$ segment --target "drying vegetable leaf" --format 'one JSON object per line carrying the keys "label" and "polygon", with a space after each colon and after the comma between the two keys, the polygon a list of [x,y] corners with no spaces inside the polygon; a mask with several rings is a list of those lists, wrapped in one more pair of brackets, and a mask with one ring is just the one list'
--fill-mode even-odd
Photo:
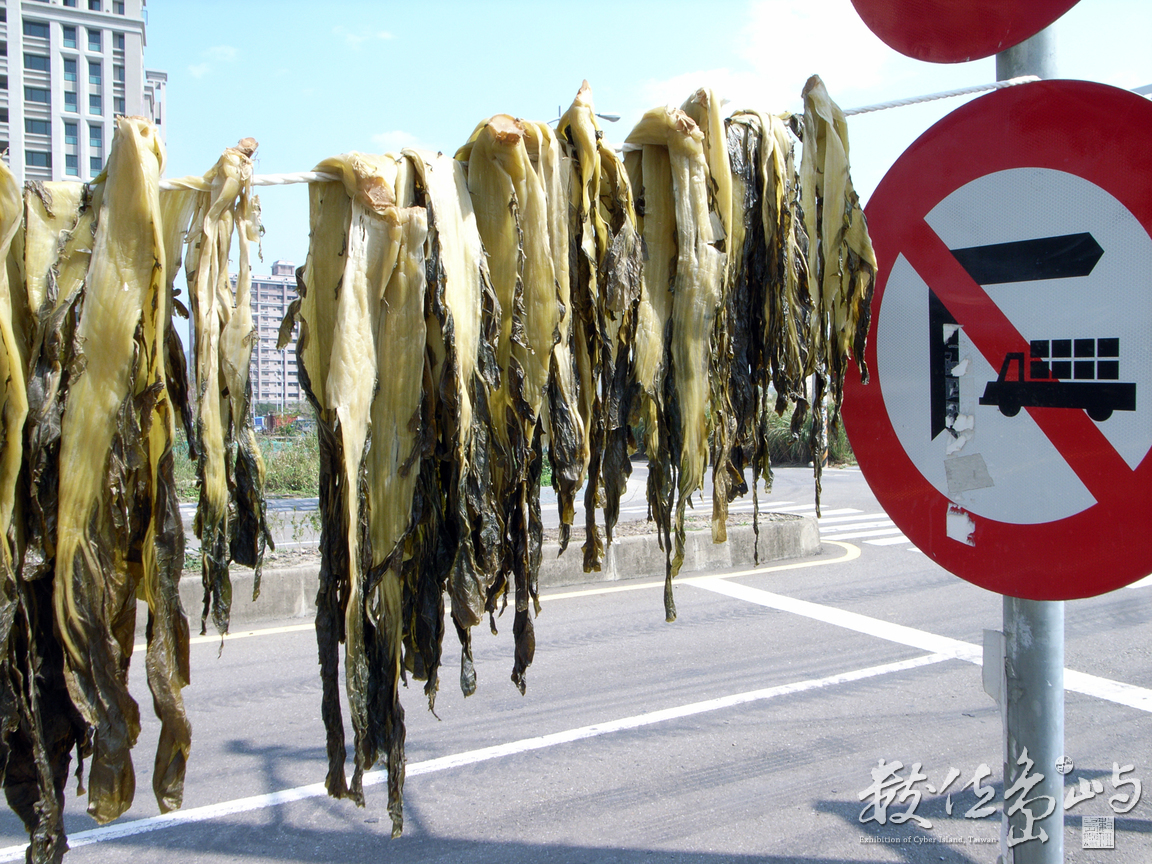
{"label": "drying vegetable leaf", "polygon": [[[526,669],[533,659],[535,640],[529,605],[539,611],[537,584],[542,532],[538,482],[542,459],[540,417],[551,380],[553,351],[560,342],[563,309],[557,272],[566,266],[567,249],[553,249],[552,241],[557,209],[549,207],[548,190],[556,185],[544,183],[530,159],[526,142],[535,140],[538,151],[544,153],[548,138],[538,127],[498,114],[477,128],[472,140],[455,157],[467,162],[468,185],[479,232],[488,256],[491,277],[501,317],[495,357],[500,371],[499,386],[491,395],[489,413],[492,423],[492,477],[504,542],[500,568],[487,596],[487,611],[493,616],[500,601],[506,604],[508,573],[512,574],[515,590],[514,636],[516,645],[512,681],[524,693]],[[542,155],[538,161],[546,168],[549,156]],[[552,412],[554,426],[560,419],[560,412]]]}
{"label": "drying vegetable leaf", "polygon": [[[250,307],[250,273],[248,243],[259,238],[259,203],[251,191],[252,159],[258,142],[248,137],[226,151],[203,178],[210,190],[197,195],[196,210],[187,239],[186,269],[194,329],[194,365],[196,372],[196,421],[194,437],[200,495],[194,526],[201,543],[204,595],[200,632],[205,632],[209,614],[219,633],[227,633],[232,596],[229,566],[232,559],[255,569],[254,596],[258,595],[263,551],[272,540],[266,522],[263,488],[264,467],[252,426],[248,372],[254,330]],[[239,239],[237,285],[234,299],[227,270],[234,227]]]}
{"label": "drying vegetable leaf", "polygon": [[732,436],[726,457],[714,443],[714,486],[728,495],[714,494],[714,535],[730,499],[746,493],[745,467],[752,467],[753,526],[758,538],[759,482],[762,475],[771,485],[771,460],[768,442],[768,412],[781,409],[788,401],[804,401],[807,347],[802,340],[811,311],[803,257],[798,253],[795,215],[797,186],[791,139],[781,118],[754,111],[738,111],[728,119],[728,142],[733,184],[734,216],[730,241],[729,280],[713,357],[717,364],[714,386],[725,388],[722,396],[729,419],[726,425]]}
{"label": "drying vegetable leaf", "polygon": [[586,538],[584,554],[584,571],[600,571],[604,550],[596,520],[597,505],[604,506],[607,538],[610,544],[631,464],[628,458],[628,416],[631,408],[630,359],[635,329],[635,310],[640,294],[641,247],[629,178],[616,152],[606,145],[596,121],[590,85],[584,81],[570,108],[559,121],[558,134],[564,136],[575,165],[574,177],[580,182],[572,184],[573,240],[577,258],[576,281],[572,291],[575,310],[575,354],[580,383],[580,405],[588,451],[587,484],[585,490]]}
{"label": "drying vegetable leaf", "polygon": [[282,349],[290,337],[290,323],[298,323],[300,328],[297,344],[298,372],[302,388],[316,412],[319,456],[319,509],[321,521],[320,546],[321,559],[316,607],[316,627],[322,687],[321,712],[327,739],[328,770],[325,783],[328,793],[337,799],[349,795],[345,772],[346,750],[339,684],[339,646],[344,640],[344,617],[347,604],[348,543],[345,522],[347,490],[343,484],[344,468],[340,437],[336,434],[336,417],[328,402],[326,386],[335,332],[336,301],[340,290],[352,203],[341,182],[309,183],[310,219],[310,245],[305,266],[297,270],[297,300],[287,313],[278,343]]}
{"label": "drying vegetable leaf", "polygon": [[106,172],[97,180],[103,187],[83,290],[67,403],[60,426],[60,475],[53,602],[56,627],[65,653],[65,678],[72,700],[92,731],[88,811],[101,823],[116,817],[131,804],[135,783],[129,751],[139,732],[139,709],[127,690],[127,670],[132,651],[137,590],[149,605],[148,679],[162,727],[157,753],[156,792],[162,810],[179,803],[190,734],[179,691],[187,681],[187,624],[176,592],[183,555],[183,541],[172,476],[173,412],[166,393],[166,329],[170,325],[158,185],[165,153],[153,126],[139,118],[119,118]]}
{"label": "drying vegetable leaf", "polygon": [[461,163],[442,154],[405,150],[417,173],[417,199],[424,201],[428,214],[426,307],[428,311],[427,348],[431,363],[430,407],[432,439],[421,463],[412,566],[417,569],[419,585],[409,616],[411,671],[424,680],[430,708],[434,706],[443,622],[443,587],[447,579],[453,621],[461,642],[461,686],[465,697],[475,691],[476,677],[472,659],[470,629],[481,622],[502,546],[490,465],[488,394],[499,386],[499,371],[496,364],[498,308],[467,187],[466,171]]}
{"label": "drying vegetable leaf", "polygon": [[[810,341],[818,358],[814,368],[815,380],[811,442],[817,485],[817,510],[819,514],[820,468],[826,445],[826,415],[835,429],[843,396],[843,377],[854,349],[860,360],[862,380],[867,381],[868,370],[863,361],[863,350],[870,319],[870,305],[877,267],[863,212],[849,175],[847,120],[843,112],[830,98],[820,77],[813,75],[804,86],[803,151],[800,172],[804,224],[809,238],[808,267],[814,285],[816,313],[811,320]],[[826,389],[831,403],[826,411],[824,399]]]}
{"label": "drying vegetable leaf", "polygon": [[[707,356],[722,292],[725,257],[717,228],[723,225],[710,204],[709,172],[704,150],[704,133],[682,109],[660,108],[647,112],[627,138],[628,145],[640,146],[645,218],[644,230],[650,257],[675,257],[666,284],[645,278],[645,293],[641,298],[640,332],[637,336],[637,371],[641,390],[647,403],[643,410],[652,430],[648,433],[649,474],[649,502],[665,541],[674,533],[674,543],[665,543],[666,558],[665,617],[673,621],[676,615],[670,584],[683,562],[685,509],[693,492],[701,488],[713,418],[709,416],[710,380],[709,367],[699,359]],[[646,165],[650,148],[664,152],[655,156],[651,178]],[[651,194],[660,216],[653,220],[649,201],[649,178],[653,182]],[[654,242],[647,243],[650,228]],[[670,211],[660,211],[666,201]]]}
{"label": "drying vegetable leaf", "polygon": [[[81,727],[62,681],[62,659],[52,636],[50,579],[29,584],[21,576],[24,540],[20,502],[17,498],[24,444],[24,423],[29,409],[27,382],[29,344],[33,338],[34,318],[28,307],[21,271],[26,250],[20,230],[24,206],[16,182],[6,167],[0,166],[0,411],[0,769],[8,802],[21,818],[30,835],[29,857],[35,861],[59,861],[66,848],[62,819],[63,793],[72,746]],[[31,250],[34,271],[40,274],[38,285],[43,293],[56,238],[54,234],[74,216],[64,195],[59,203],[60,216],[40,210],[49,225],[38,237],[52,235],[51,247],[42,243]],[[51,193],[40,187],[37,191],[50,200]]]}
{"label": "drying vegetable leaf", "polygon": [[[427,387],[424,287],[427,216],[424,208],[407,206],[415,196],[415,173],[407,159],[349,154],[322,162],[317,170],[341,176],[341,182],[313,185],[312,241],[302,280],[300,304],[302,379],[318,413],[321,427],[323,535],[321,584],[317,623],[324,689],[324,717],[329,739],[329,793],[363,803],[362,776],[383,753],[388,766],[390,811],[394,834],[401,832],[404,725],[398,694],[405,630],[404,540],[410,532],[418,472],[412,468],[424,452],[425,435],[423,410]],[[343,734],[337,680],[338,641],[345,641],[346,683],[355,742],[353,779],[349,788],[343,774]]]}
{"label": "drying vegetable leaf", "polygon": [[[231,560],[254,569],[253,600],[259,596],[264,549],[275,549],[267,522],[264,490],[265,466],[255,433],[251,403],[250,360],[256,333],[251,311],[250,243],[259,242],[262,231],[259,199],[251,191],[250,182],[242,186],[236,205],[236,224],[238,253],[235,292],[231,314],[220,335],[222,377],[227,389],[231,436],[236,451],[230,446],[226,455],[230,478],[229,489],[231,493],[229,547]],[[254,149],[257,142],[246,138],[238,147],[244,153],[248,144]]]}

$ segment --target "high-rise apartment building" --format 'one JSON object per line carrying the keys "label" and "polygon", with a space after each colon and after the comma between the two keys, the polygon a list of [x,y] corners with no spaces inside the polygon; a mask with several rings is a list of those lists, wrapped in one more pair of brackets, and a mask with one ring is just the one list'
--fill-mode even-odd
{"label": "high-rise apartment building", "polygon": [[144,70],[147,15],[144,0],[0,0],[0,150],[9,151],[6,160],[19,184],[26,180],[89,180],[103,169],[113,135],[113,117],[125,114],[149,117],[164,135],[164,98],[167,74]]}
{"label": "high-rise apartment building", "polygon": [[253,405],[264,404],[280,407],[294,406],[305,398],[298,379],[295,332],[290,344],[282,351],[276,348],[280,325],[290,303],[297,298],[294,266],[290,261],[276,261],[272,264],[270,276],[252,276],[251,306],[256,333],[250,364],[251,397]]}

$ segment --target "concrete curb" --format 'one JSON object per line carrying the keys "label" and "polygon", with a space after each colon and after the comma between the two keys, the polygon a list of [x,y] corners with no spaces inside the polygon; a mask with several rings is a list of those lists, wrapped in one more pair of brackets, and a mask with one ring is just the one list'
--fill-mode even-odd
{"label": "concrete curb", "polygon": [[[665,576],[665,557],[655,534],[619,537],[606,549],[602,571],[585,574],[582,565],[584,555],[576,542],[560,557],[558,544],[545,544],[539,578],[540,589]],[[260,598],[252,602],[253,571],[235,567],[232,572],[233,597],[231,630],[242,630],[262,621],[290,618],[310,619],[314,616],[318,566],[302,566],[263,570]],[[754,554],[755,536],[751,526],[729,527],[727,543],[713,544],[710,529],[687,532],[682,574],[755,566]],[[790,514],[762,514],[759,530],[759,564],[817,554],[821,548],[816,518]],[[181,598],[193,632],[198,634],[203,595],[200,578],[187,576],[180,583]],[[142,603],[137,616],[137,639],[143,638],[147,612]]]}

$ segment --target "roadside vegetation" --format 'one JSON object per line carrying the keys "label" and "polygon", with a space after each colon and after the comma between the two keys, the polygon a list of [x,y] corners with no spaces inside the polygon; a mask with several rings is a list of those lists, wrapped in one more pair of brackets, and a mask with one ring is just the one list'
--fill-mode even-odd
{"label": "roadside vegetation", "polygon": [[[319,474],[318,442],[314,429],[299,429],[294,424],[274,435],[257,434],[266,468],[266,494],[270,497],[312,497],[317,494]],[[794,439],[790,428],[792,415],[790,410],[782,416],[770,415],[769,439],[772,462],[775,466],[807,465],[813,461],[806,435]],[[188,458],[187,443],[181,433],[176,444],[176,479],[178,495],[181,501],[195,501],[198,496],[195,464]],[[842,427],[829,436],[828,465],[855,465],[855,458]],[[542,485],[551,486],[551,468],[545,456],[542,474]]]}
{"label": "roadside vegetation", "polygon": [[[256,433],[266,468],[266,496],[271,497],[315,497],[319,483],[319,462],[317,436],[314,430],[297,430],[290,427],[282,433],[273,436]],[[176,449],[176,480],[178,497],[182,501],[195,501],[198,497],[195,463],[189,459],[187,443],[182,434],[178,438]]]}
{"label": "roadside vegetation", "polygon": [[[791,430],[792,408],[780,416],[770,413],[768,435],[771,458],[773,466],[806,465],[814,461],[808,443],[807,430],[798,438],[793,437]],[[856,461],[842,424],[834,431],[828,430],[828,465],[855,465]]]}

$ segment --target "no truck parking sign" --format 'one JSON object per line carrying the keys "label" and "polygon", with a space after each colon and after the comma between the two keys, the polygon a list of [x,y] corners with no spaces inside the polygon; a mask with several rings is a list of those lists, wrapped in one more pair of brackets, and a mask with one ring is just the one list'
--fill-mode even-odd
{"label": "no truck parking sign", "polygon": [[1126,91],[1086,82],[1048,81],[999,91],[969,103],[933,126],[902,155],[877,188],[866,210],[880,265],[867,358],[875,383],[849,383],[845,401],[846,425],[864,474],[895,522],[917,546],[955,574],[995,592],[1036,600],[1073,599],[1116,589],[1152,572],[1152,459],[1152,214],[1152,103]]}

